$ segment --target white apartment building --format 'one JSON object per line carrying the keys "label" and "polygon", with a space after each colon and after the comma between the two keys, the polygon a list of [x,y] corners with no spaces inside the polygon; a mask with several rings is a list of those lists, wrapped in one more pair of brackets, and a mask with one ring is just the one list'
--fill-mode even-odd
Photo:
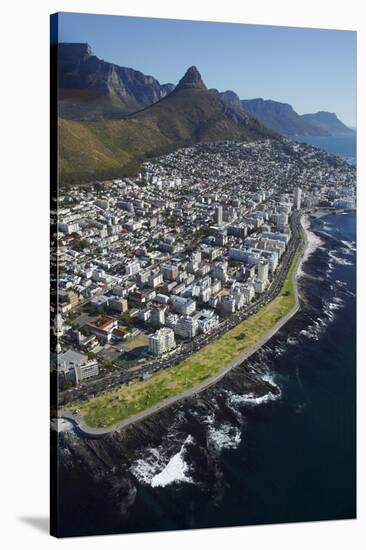
{"label": "white apartment building", "polygon": [[98,375],[99,373],[99,369],[97,360],[93,360],[83,365],[75,365],[75,374],[76,384],[78,384],[83,381]]}
{"label": "white apartment building", "polygon": [[296,186],[294,193],[294,206],[296,210],[300,210],[301,206],[301,200],[302,192],[301,188],[297,187]]}
{"label": "white apartment building", "polygon": [[197,321],[199,330],[203,333],[206,333],[210,331],[214,328],[219,324],[219,316],[211,310],[202,310],[195,314],[193,319]]}
{"label": "white apartment building", "polygon": [[266,287],[266,282],[260,279],[254,279],[254,281],[253,281],[255,293],[263,293]]}
{"label": "white apartment building", "polygon": [[198,331],[198,324],[197,320],[187,315],[186,315],[179,318],[176,324],[175,329],[176,334],[184,338],[191,338],[195,337]]}
{"label": "white apartment building", "polygon": [[268,239],[278,241],[280,241],[286,244],[287,244],[290,238],[290,235],[286,233],[281,233],[273,232],[269,231],[271,232],[263,232],[262,235],[264,239]]}
{"label": "white apartment building", "polygon": [[220,205],[219,205],[215,207],[215,222],[217,225],[221,225],[223,222],[223,207]]}
{"label": "white apartment building", "polygon": [[75,222],[76,223],[64,223],[60,222],[58,225],[58,228],[60,232],[67,234],[71,234],[71,233],[79,231],[80,227],[79,228],[79,223]]}
{"label": "white apartment building", "polygon": [[150,287],[155,288],[162,284],[163,280],[163,276],[161,272],[157,272],[150,275],[148,281]]}
{"label": "white apartment building", "polygon": [[244,248],[230,248],[229,251],[229,258],[235,260],[235,261],[248,262],[257,263],[260,259],[260,254],[248,249]]}
{"label": "white apartment building", "polygon": [[132,276],[136,274],[140,271],[141,267],[141,266],[138,260],[133,260],[133,261],[126,265],[125,269],[126,273],[126,275],[131,276]]}
{"label": "white apartment building", "polygon": [[190,315],[195,312],[196,308],[196,302],[193,300],[189,298],[185,298],[177,296],[172,296],[171,299],[172,307],[174,311],[183,315]]}
{"label": "white apartment building", "polygon": [[258,279],[262,280],[262,281],[266,282],[268,281],[269,271],[269,264],[266,262],[260,261],[257,266]]}
{"label": "white apartment building", "polygon": [[165,327],[160,329],[153,334],[149,335],[149,352],[153,355],[158,356],[163,354],[175,348],[175,338],[173,330]]}

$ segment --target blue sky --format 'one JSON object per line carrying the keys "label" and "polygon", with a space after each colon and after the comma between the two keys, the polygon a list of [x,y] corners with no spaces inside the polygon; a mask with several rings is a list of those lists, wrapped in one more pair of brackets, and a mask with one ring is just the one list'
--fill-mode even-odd
{"label": "blue sky", "polygon": [[104,60],[135,69],[154,76],[162,83],[169,82],[177,83],[189,66],[197,66],[207,86],[217,88],[221,91],[232,89],[243,99],[259,97],[290,103],[300,114],[322,110],[334,111],[348,125],[355,126],[356,114],[356,32],[345,31],[187,21],[170,20],[87,14],[61,13],[59,17],[59,42],[88,42],[97,56]]}

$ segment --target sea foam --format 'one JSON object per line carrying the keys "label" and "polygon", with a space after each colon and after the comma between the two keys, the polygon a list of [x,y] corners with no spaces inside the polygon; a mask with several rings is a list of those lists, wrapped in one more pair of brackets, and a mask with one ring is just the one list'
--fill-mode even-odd
{"label": "sea foam", "polygon": [[192,479],[189,475],[189,467],[185,460],[186,446],[194,442],[192,435],[188,435],[180,448],[180,450],[169,459],[157,448],[148,449],[146,458],[137,460],[130,468],[131,473],[141,482],[154,488],[161,487],[165,487],[173,483],[193,483]]}
{"label": "sea foam", "polygon": [[208,443],[216,449],[214,450],[220,451],[224,449],[236,449],[240,445],[242,438],[241,433],[241,429],[232,425],[228,423],[222,423],[219,427],[209,426],[208,431]]}

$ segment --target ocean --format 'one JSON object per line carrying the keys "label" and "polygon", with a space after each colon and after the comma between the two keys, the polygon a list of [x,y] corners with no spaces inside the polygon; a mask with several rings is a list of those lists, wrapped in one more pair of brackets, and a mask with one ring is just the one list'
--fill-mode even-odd
{"label": "ocean", "polygon": [[356,164],[356,133],[351,134],[340,134],[329,136],[293,136],[289,138],[295,141],[304,142],[324,150],[332,154],[340,156],[353,164]]}
{"label": "ocean", "polygon": [[[79,441],[73,445],[74,434],[69,433],[68,449],[61,444],[60,497],[61,534],[70,535],[147,531],[354,518],[356,513],[356,296],[356,214],[350,213],[311,219],[311,228],[321,243],[303,264],[299,284],[302,308],[268,344],[250,359],[250,364],[280,388],[280,396],[268,395],[259,399],[231,392],[219,385],[211,389],[206,402],[195,407],[183,404],[168,418],[165,436],[146,445],[126,463],[117,463],[123,452],[116,442],[101,450],[93,447],[91,456],[103,455],[101,460],[81,463],[74,449],[93,444]],[[112,455],[113,466],[108,465],[106,454]]]}

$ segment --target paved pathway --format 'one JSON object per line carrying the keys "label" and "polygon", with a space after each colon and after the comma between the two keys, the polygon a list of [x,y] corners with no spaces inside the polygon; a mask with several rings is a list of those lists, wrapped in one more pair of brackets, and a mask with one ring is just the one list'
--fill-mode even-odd
{"label": "paved pathway", "polygon": [[[282,318],[255,344],[239,355],[225,367],[199,384],[184,392],[163,400],[157,404],[111,426],[103,428],[92,428],[86,424],[81,415],[62,412],[59,417],[69,420],[83,433],[91,436],[104,435],[124,428],[144,419],[177,402],[196,395],[219,381],[233,368],[241,364],[245,360],[261,348],[265,343],[269,341],[272,337],[299,309],[299,303],[297,279],[298,271],[308,244],[308,240],[305,229],[305,244],[300,255],[293,273],[293,282],[295,294],[295,304],[291,311]],[[301,222],[303,226],[302,218]]]}

